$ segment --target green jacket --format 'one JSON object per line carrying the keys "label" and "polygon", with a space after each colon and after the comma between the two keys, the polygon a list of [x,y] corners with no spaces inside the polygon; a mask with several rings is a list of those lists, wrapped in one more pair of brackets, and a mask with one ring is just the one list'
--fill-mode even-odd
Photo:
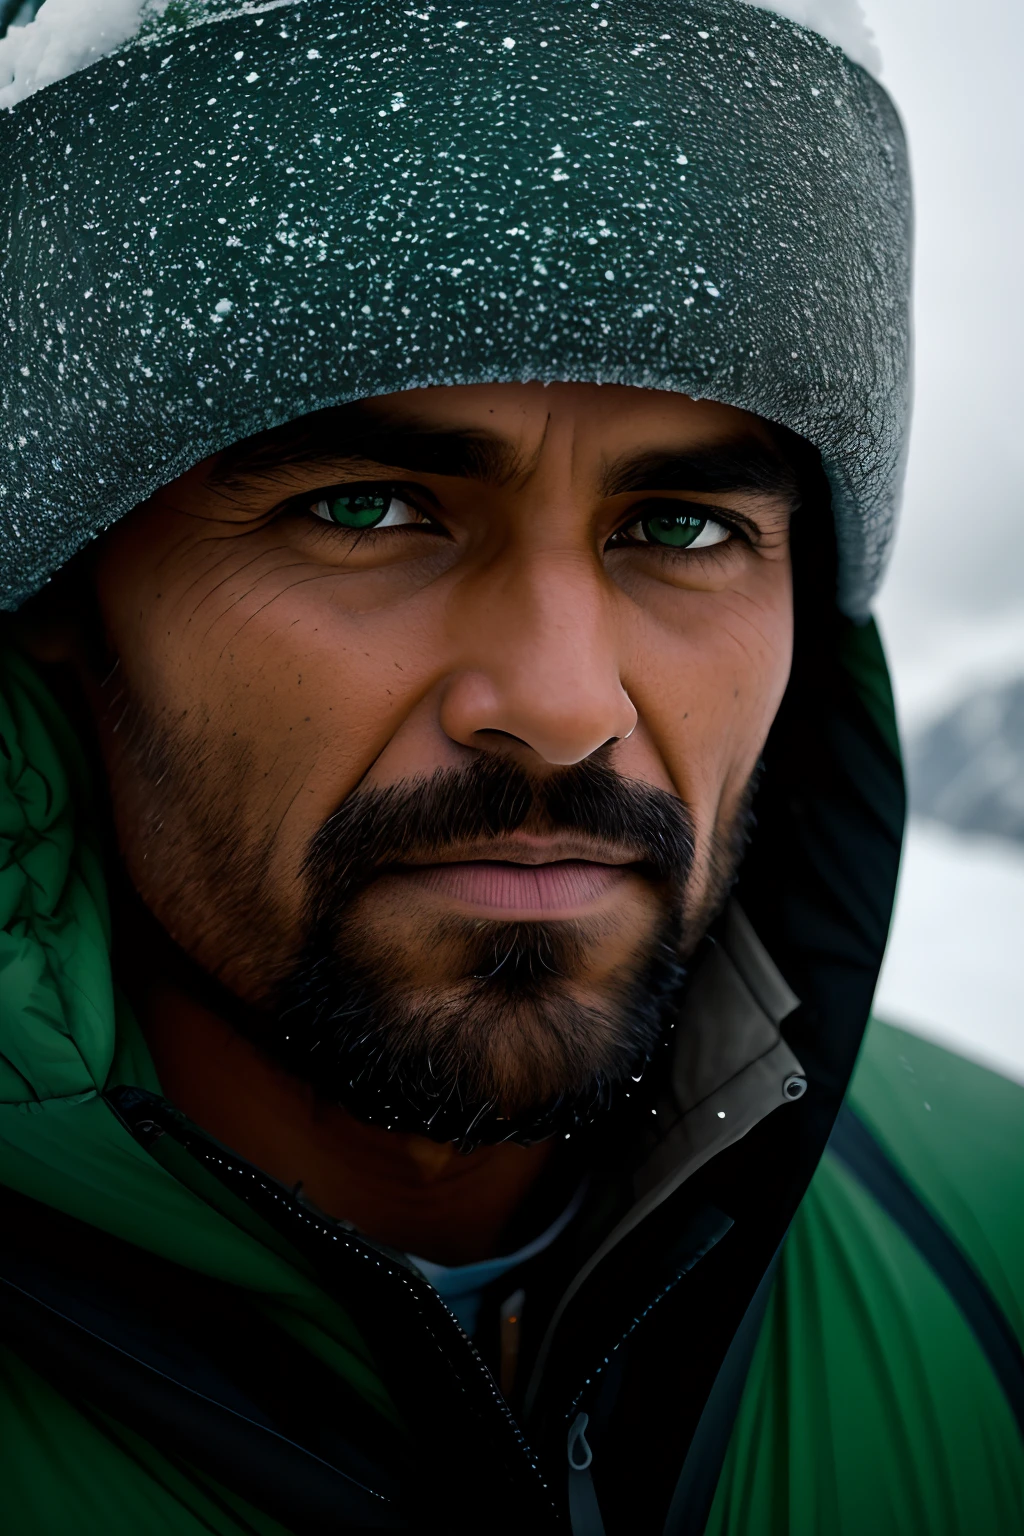
{"label": "green jacket", "polygon": [[694,1168],[595,1264],[636,1204],[621,1175],[638,1162],[630,1132],[600,1148],[583,1216],[532,1284],[543,1329],[524,1339],[534,1383],[503,1404],[487,1367],[426,1283],[400,1259],[323,1217],[184,1123],[164,1102],[140,1034],[112,983],[104,879],[84,765],[71,729],[33,669],[8,652],[0,678],[0,1173],[5,1239],[0,1267],[0,1476],[6,1530],[17,1536],[388,1530],[605,1532],[984,1536],[1024,1529],[1024,1226],[1019,1216],[1024,1157],[1024,1093],[1018,1086],[882,1022],[864,1026],[887,929],[898,857],[902,796],[886,673],[873,628],[839,624],[830,689],[810,708],[799,705],[799,676],[769,743],[755,835],[738,893],[800,1005],[782,1018],[778,1051],[797,1054],[809,1091]]}

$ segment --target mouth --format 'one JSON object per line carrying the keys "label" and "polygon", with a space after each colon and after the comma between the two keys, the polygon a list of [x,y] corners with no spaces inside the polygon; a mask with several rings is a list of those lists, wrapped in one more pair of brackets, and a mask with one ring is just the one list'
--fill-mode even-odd
{"label": "mouth", "polygon": [[520,836],[513,840],[471,850],[453,850],[452,856],[435,862],[412,862],[390,867],[388,875],[397,876],[453,909],[482,919],[489,917],[506,921],[558,918],[563,920],[589,915],[638,872],[638,852],[610,847],[585,848],[576,840]]}
{"label": "mouth", "polygon": [[447,900],[451,905],[479,916],[496,915],[507,921],[536,919],[556,915],[562,919],[585,914],[627,879],[630,867],[578,860],[569,860],[527,865],[503,861],[481,860],[405,868],[401,873],[425,891]]}

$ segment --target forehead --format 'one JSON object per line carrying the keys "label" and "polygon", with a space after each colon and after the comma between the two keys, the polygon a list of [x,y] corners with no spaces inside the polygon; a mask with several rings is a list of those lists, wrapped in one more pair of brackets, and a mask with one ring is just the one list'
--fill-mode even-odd
{"label": "forehead", "polygon": [[374,397],[355,403],[366,414],[399,418],[406,415],[427,415],[446,422],[472,418],[482,422],[493,415],[506,423],[551,418],[572,419],[581,426],[594,422],[614,420],[637,428],[653,423],[739,429],[759,422],[759,418],[736,408],[710,400],[697,400],[679,392],[622,385],[570,380],[548,383],[531,381],[421,387]]}
{"label": "forehead", "polygon": [[421,388],[373,397],[308,416],[233,446],[209,462],[212,483],[229,484],[306,464],[357,461],[435,474],[471,477],[502,488],[528,480],[543,458],[567,459],[573,472],[598,481],[604,495],[633,487],[618,483],[621,468],[643,456],[651,473],[659,456],[717,452],[723,474],[729,462],[765,479],[764,489],[774,489],[780,473],[788,480],[793,470],[785,432],[756,416],[733,407],[672,392],[596,384],[528,382]]}
{"label": "forehead", "polygon": [[747,412],[711,400],[696,400],[677,392],[616,385],[573,382],[546,384],[531,382],[432,386],[375,396],[301,418],[275,431],[279,438],[301,433],[304,427],[352,429],[433,423],[440,427],[490,429],[505,435],[526,435],[531,431],[565,423],[577,434],[614,431],[618,436],[662,430],[716,437],[735,435],[771,435],[768,423]]}

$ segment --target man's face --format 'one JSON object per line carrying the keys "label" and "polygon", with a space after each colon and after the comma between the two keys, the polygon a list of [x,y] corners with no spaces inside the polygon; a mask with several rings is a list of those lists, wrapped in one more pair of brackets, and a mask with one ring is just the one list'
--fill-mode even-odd
{"label": "man's face", "polygon": [[418,389],[324,414],[200,464],[115,527],[97,547],[94,574],[111,669],[103,680],[83,674],[97,718],[119,843],[132,884],[175,943],[241,1002],[242,1026],[293,1072],[364,1117],[447,1140],[527,1139],[579,1121],[640,1070],[664,1028],[685,960],[722,898],[738,854],[750,781],[790,673],[792,614],[788,529],[796,483],[768,426],[732,408],[629,387],[527,384]]}

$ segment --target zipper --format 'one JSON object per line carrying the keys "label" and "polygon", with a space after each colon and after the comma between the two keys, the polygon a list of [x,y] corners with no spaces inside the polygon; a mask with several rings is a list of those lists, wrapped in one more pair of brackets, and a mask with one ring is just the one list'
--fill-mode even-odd
{"label": "zipper", "polygon": [[[464,1400],[468,1411],[496,1441],[500,1458],[536,1512],[551,1515],[554,1529],[562,1528],[562,1518],[556,1499],[523,1432],[472,1341],[428,1281],[398,1254],[364,1237],[350,1224],[327,1216],[290,1190],[205,1135],[169,1103],[142,1089],[128,1087],[111,1089],[103,1096],[133,1137],[160,1159],[154,1145],[166,1134],[235,1198],[240,1200],[313,1265],[317,1281],[330,1283],[331,1270],[340,1251],[375,1268],[374,1288],[380,1278],[411,1300],[437,1356],[436,1368],[453,1396]],[[363,1328],[373,1353],[378,1354],[373,1337]],[[422,1427],[414,1422],[409,1428],[416,1436]],[[318,1263],[314,1249],[328,1261]],[[425,1404],[431,1393],[421,1393]]]}
{"label": "zipper", "polygon": [[569,1427],[567,1442],[568,1472],[568,1499],[572,1536],[605,1536],[605,1529],[590,1470],[593,1459],[593,1452],[585,1436],[589,1423],[588,1414],[580,1412]]}
{"label": "zipper", "polygon": [[[234,1198],[241,1201],[307,1262],[321,1283],[330,1276],[330,1264],[343,1248],[353,1257],[372,1264],[380,1277],[405,1292],[436,1352],[438,1368],[465,1401],[467,1409],[494,1438],[501,1459],[538,1514],[542,1512],[553,1521],[552,1530],[564,1529],[564,1512],[531,1447],[477,1349],[433,1287],[403,1256],[366,1238],[352,1224],[325,1215],[300,1196],[203,1133],[169,1103],[145,1090],[126,1087],[111,1089],[103,1097],[136,1140],[162,1162],[156,1145],[165,1134]],[[695,1265],[732,1228],[732,1219],[710,1206],[695,1218],[694,1245],[671,1279],[630,1322],[604,1356],[589,1371],[565,1412],[569,1469],[568,1504],[572,1536],[604,1536],[590,1473],[592,1449],[585,1437],[587,1415],[579,1411],[583,1399],[604,1374],[617,1352]],[[312,1247],[331,1257],[326,1264],[311,1252]]]}
{"label": "zipper", "polygon": [[709,1205],[697,1215],[695,1237],[696,1244],[678,1266],[674,1275],[631,1321],[608,1351],[591,1370],[566,1411],[565,1416],[567,1422],[577,1413],[584,1397],[612,1363],[613,1357],[680,1282],[718,1243],[734,1225],[733,1220],[715,1207]]}
{"label": "zipper", "polygon": [[733,1220],[715,1207],[708,1206],[694,1218],[694,1244],[671,1278],[630,1322],[609,1350],[592,1368],[566,1410],[568,1476],[567,1493],[572,1536],[605,1536],[605,1529],[591,1471],[594,1458],[594,1447],[586,1437],[591,1418],[581,1407],[582,1401],[602,1378],[618,1352],[684,1278],[733,1226]]}

